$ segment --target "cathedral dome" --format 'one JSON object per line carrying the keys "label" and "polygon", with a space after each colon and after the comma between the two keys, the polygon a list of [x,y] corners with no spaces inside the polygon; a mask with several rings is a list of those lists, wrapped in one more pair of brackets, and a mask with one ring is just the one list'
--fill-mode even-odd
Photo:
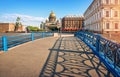
{"label": "cathedral dome", "polygon": [[56,20],[56,16],[54,12],[52,10],[49,16],[49,22],[55,22]]}
{"label": "cathedral dome", "polygon": [[49,17],[56,17],[55,13],[52,11],[51,12]]}

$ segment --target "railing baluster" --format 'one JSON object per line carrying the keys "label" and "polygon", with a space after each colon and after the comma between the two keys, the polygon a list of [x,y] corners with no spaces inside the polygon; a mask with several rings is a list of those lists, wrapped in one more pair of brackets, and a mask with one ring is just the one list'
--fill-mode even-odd
{"label": "railing baluster", "polygon": [[45,36],[45,32],[42,32],[42,38],[46,37]]}
{"label": "railing baluster", "polygon": [[2,37],[2,43],[3,41],[2,45],[3,43],[2,47],[3,45],[3,50],[6,52],[8,50],[7,43],[7,37],[5,36]]}
{"label": "railing baluster", "polygon": [[112,73],[115,77],[120,77],[120,44],[115,43],[102,37],[98,34],[98,35],[93,34],[89,32],[82,31],[78,31],[78,34],[75,35],[78,37],[88,45],[99,58]]}
{"label": "railing baluster", "polygon": [[31,36],[31,40],[34,41],[34,33],[32,31]]}
{"label": "railing baluster", "polygon": [[96,51],[99,52],[100,50],[100,35],[97,35],[96,42]]}

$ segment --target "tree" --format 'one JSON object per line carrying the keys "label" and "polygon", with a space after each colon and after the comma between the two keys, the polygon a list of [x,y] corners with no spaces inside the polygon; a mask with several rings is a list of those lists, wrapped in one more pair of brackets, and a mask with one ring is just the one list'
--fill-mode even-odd
{"label": "tree", "polygon": [[38,31],[41,30],[37,27],[31,26],[26,27],[31,31]]}
{"label": "tree", "polygon": [[22,25],[20,21],[20,17],[17,17],[15,25],[15,27],[14,31],[16,32],[18,30],[19,26],[21,26]]}
{"label": "tree", "polygon": [[20,21],[20,17],[17,17],[16,21],[19,22]]}

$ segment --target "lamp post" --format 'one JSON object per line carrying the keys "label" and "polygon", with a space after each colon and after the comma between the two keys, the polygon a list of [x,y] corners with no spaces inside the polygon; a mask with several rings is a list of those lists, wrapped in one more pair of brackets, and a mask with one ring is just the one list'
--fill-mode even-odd
{"label": "lamp post", "polygon": [[60,30],[60,36],[61,38],[62,30],[62,18],[60,18],[60,27],[61,25]]}
{"label": "lamp post", "polygon": [[58,31],[58,33],[60,36],[61,38],[60,30],[61,26],[60,23],[57,27]]}
{"label": "lamp post", "polygon": [[60,18],[60,22],[59,22],[57,27],[58,31],[58,33],[60,36],[61,38],[61,32],[62,24],[61,19],[63,18]]}
{"label": "lamp post", "polygon": [[59,25],[57,26],[58,32],[59,34],[59,30],[60,26]]}

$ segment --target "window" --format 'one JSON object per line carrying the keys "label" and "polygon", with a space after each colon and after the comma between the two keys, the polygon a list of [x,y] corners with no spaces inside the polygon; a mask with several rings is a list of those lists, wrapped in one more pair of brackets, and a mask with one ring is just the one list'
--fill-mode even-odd
{"label": "window", "polygon": [[115,23],[115,29],[118,29],[118,23]]}
{"label": "window", "polygon": [[100,19],[102,15],[101,16],[101,11],[99,14]]}
{"label": "window", "polygon": [[106,23],[106,29],[109,29],[109,23]]}
{"label": "window", "polygon": [[66,26],[68,25],[67,23]]}
{"label": "window", "polygon": [[114,17],[118,17],[118,11],[114,11]]}
{"label": "window", "polygon": [[106,17],[109,17],[109,11],[106,11]]}
{"label": "window", "polygon": [[115,4],[118,4],[118,0],[115,0]]}
{"label": "window", "polygon": [[106,4],[109,4],[109,0],[106,0]]}

